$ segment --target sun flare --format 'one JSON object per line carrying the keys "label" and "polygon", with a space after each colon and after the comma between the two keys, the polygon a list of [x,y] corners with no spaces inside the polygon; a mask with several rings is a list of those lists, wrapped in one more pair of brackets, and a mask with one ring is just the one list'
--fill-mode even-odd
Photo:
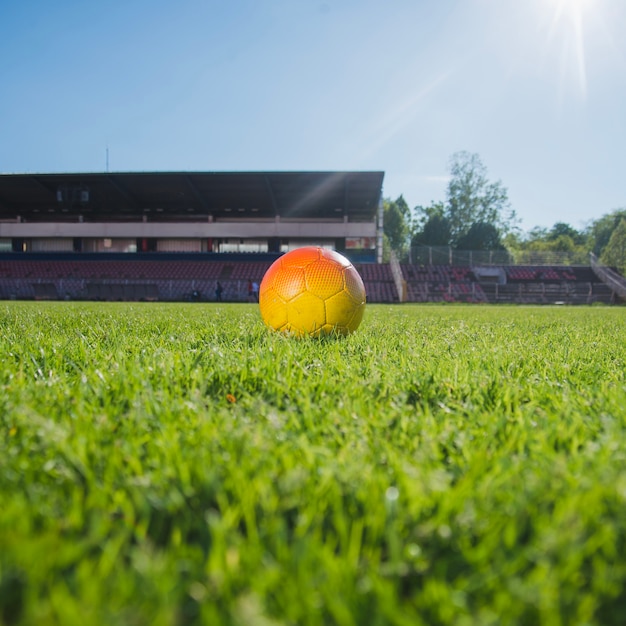
{"label": "sun flare", "polygon": [[544,7],[549,13],[549,20],[548,40],[553,43],[558,41],[561,48],[560,52],[561,60],[561,69],[562,79],[568,75],[574,79],[580,95],[585,99],[587,94],[587,69],[585,24],[588,14],[592,11],[598,0],[543,0]]}

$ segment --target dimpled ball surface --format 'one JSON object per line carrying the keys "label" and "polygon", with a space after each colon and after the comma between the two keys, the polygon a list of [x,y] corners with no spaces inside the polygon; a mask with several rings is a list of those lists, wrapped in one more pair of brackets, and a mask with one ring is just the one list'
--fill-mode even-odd
{"label": "dimpled ball surface", "polygon": [[319,247],[310,246],[292,250],[275,261],[266,272],[260,285],[259,298],[260,311],[265,324],[275,330],[298,336],[317,336],[335,333],[346,335],[356,330],[362,320],[366,299],[365,289],[361,277],[349,260],[339,253]]}

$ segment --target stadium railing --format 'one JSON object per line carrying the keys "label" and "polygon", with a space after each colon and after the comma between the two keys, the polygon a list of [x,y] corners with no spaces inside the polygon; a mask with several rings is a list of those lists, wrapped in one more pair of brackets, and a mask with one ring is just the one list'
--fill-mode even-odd
{"label": "stadium railing", "polygon": [[600,264],[595,254],[590,253],[590,258],[591,266],[595,274],[607,285],[623,299],[626,299],[626,280],[611,268]]}

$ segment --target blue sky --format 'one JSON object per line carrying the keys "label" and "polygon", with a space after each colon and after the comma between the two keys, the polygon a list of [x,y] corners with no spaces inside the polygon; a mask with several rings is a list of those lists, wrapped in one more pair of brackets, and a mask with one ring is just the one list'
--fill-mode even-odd
{"label": "blue sky", "polygon": [[385,170],[384,196],[394,198],[402,193],[410,206],[444,200],[450,155],[462,150],[479,154],[491,180],[501,180],[525,229],[565,221],[578,228],[614,209],[626,206],[626,45],[622,30],[626,20],[625,0],[176,0],[55,0],[6,0],[0,4],[0,163],[1,173],[99,171],[109,171],[354,170]]}

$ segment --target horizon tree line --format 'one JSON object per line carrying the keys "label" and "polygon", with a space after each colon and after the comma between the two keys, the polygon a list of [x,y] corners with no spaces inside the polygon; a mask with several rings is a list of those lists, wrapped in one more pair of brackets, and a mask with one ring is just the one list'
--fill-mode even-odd
{"label": "horizon tree line", "polygon": [[626,208],[615,209],[590,222],[585,228],[579,230],[561,220],[549,228],[536,226],[527,232],[521,232],[519,220],[509,201],[507,188],[499,181],[490,181],[485,167],[478,154],[462,151],[453,154],[450,159],[450,180],[447,187],[445,200],[432,202],[427,206],[419,205],[411,209],[401,194],[396,200],[384,199],[384,255],[387,260],[392,249],[402,262],[410,259],[410,249],[419,246],[445,247],[465,251],[507,251],[514,254],[522,252],[553,253],[566,253],[573,258],[586,258],[591,251],[606,265],[616,268],[623,276],[626,272]]}

